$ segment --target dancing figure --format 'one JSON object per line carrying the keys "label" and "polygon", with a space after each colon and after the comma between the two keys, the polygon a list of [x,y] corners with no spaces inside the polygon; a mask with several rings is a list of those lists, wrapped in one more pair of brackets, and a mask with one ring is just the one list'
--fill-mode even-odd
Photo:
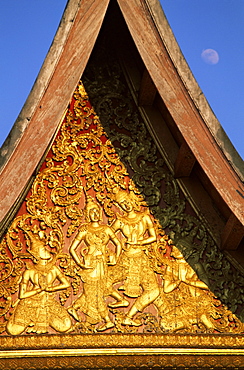
{"label": "dancing figure", "polygon": [[113,288],[114,284],[123,281],[123,285],[118,288],[123,291],[125,296],[137,298],[123,321],[122,325],[140,326],[141,322],[133,317],[139,312],[141,312],[159,296],[159,289],[157,279],[155,273],[150,265],[150,260],[147,253],[148,246],[156,241],[156,232],[152,221],[150,215],[147,210],[143,210],[141,206],[132,194],[125,191],[118,191],[115,195],[116,202],[123,212],[123,215],[118,214],[116,219],[112,225],[113,229],[116,233],[120,231],[125,238],[125,247],[116,266],[109,268],[109,278],[108,283],[110,291],[110,295],[116,300],[108,305],[112,308],[125,307],[129,306],[129,301],[122,296],[118,291]]}
{"label": "dancing figure", "polygon": [[[81,277],[83,284],[83,292],[67,311],[78,321],[81,321],[77,312],[82,311],[86,316],[86,322],[89,324],[97,324],[102,320],[105,322],[96,330],[101,331],[114,327],[114,325],[110,318],[107,306],[105,300],[107,293],[107,285],[108,264],[115,264],[121,252],[121,246],[120,242],[111,228],[107,225],[101,224],[102,212],[101,207],[88,195],[85,211],[87,223],[82,225],[70,248],[70,252],[77,264],[82,268]],[[108,247],[109,240],[113,243],[116,251],[115,253],[111,252]],[[81,245],[81,253],[79,257],[76,249]]]}

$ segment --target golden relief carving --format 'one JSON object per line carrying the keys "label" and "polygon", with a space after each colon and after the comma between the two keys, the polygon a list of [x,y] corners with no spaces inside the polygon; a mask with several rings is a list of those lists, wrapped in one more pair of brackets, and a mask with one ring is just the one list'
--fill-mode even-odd
{"label": "golden relief carving", "polygon": [[[71,285],[65,276],[55,264],[56,260],[46,248],[46,241],[41,230],[38,235],[26,229],[29,241],[29,252],[35,259],[33,266],[27,266],[27,269],[23,272],[19,287],[19,298],[15,303],[15,309],[6,326],[7,332],[13,335],[17,335],[22,333],[26,330],[27,333],[35,333],[40,334],[47,333],[49,325],[58,332],[65,332],[71,328],[71,320],[65,309],[55,299],[53,293],[67,288]],[[58,279],[58,284],[55,283]]]}
{"label": "golden relief carving", "polygon": [[[83,270],[80,275],[83,282],[83,292],[72,304],[68,311],[77,321],[81,321],[76,311],[79,310],[86,314],[87,318],[85,322],[88,325],[100,323],[102,319],[105,322],[96,329],[102,331],[114,327],[114,323],[110,319],[107,305],[105,301],[107,294],[108,265],[115,265],[121,250],[121,244],[119,240],[116,236],[112,228],[107,225],[100,223],[101,219],[101,207],[88,196],[85,210],[88,223],[81,227],[70,248],[70,252],[75,261]],[[109,252],[107,245],[111,239],[116,248],[116,253]],[[77,255],[76,249],[83,240],[84,246],[80,252],[82,259]]]}
{"label": "golden relief carving", "polygon": [[[210,225],[201,213],[183,184],[185,182],[174,178],[172,167],[168,166],[169,157],[160,144],[157,136],[158,128],[163,135],[163,130],[172,127],[164,108],[156,98],[151,112],[151,119],[147,121],[147,109],[138,107],[137,92],[135,91],[134,80],[135,73],[141,74],[139,65],[137,71],[129,67],[127,58],[121,53],[118,62],[117,53],[109,53],[105,51],[109,35],[107,34],[100,39],[101,44],[94,51],[88,66],[82,78],[94,108],[100,119],[107,134],[114,146],[121,160],[126,167],[136,188],[143,195],[151,214],[169,236],[173,230],[173,243],[183,254],[185,259],[198,275],[199,279],[206,283],[217,298],[244,322],[244,274],[232,264],[229,256],[222,252],[219,247],[221,238],[220,231],[214,221]],[[154,110],[157,118],[157,124],[153,122]],[[199,198],[201,190],[199,187]]]}
{"label": "golden relief carving", "polygon": [[[176,245],[185,243],[172,233],[167,236],[160,223],[151,213],[106,134],[90,102],[81,82],[76,90],[57,137],[38,174],[26,199],[1,244],[0,304],[1,331],[4,335],[15,336],[25,333],[43,334],[64,333],[78,334],[103,332],[122,333],[218,333],[240,333],[244,331],[243,324],[211,293],[203,266],[197,261],[194,269],[188,264]],[[197,232],[193,227],[192,240]]]}

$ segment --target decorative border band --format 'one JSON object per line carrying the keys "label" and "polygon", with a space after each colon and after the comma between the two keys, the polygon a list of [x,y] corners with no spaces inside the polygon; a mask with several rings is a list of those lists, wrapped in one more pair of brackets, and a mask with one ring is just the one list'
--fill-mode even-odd
{"label": "decorative border band", "polygon": [[78,335],[74,334],[58,335],[40,335],[0,336],[0,346],[1,350],[29,350],[62,349],[68,350],[79,349],[79,350],[91,348],[96,349],[105,348],[103,349],[118,348],[136,348],[140,349],[151,348],[151,349],[162,348],[189,348],[227,349],[244,349],[244,336],[240,335],[222,334],[168,334],[164,335],[154,334],[100,334],[90,334]]}

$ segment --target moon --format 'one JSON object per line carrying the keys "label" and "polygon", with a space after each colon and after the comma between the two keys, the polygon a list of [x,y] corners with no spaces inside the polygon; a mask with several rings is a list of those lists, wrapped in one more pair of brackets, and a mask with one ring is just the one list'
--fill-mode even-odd
{"label": "moon", "polygon": [[219,61],[219,56],[217,52],[213,49],[205,49],[201,54],[201,56],[204,62],[208,64],[213,65],[217,64]]}

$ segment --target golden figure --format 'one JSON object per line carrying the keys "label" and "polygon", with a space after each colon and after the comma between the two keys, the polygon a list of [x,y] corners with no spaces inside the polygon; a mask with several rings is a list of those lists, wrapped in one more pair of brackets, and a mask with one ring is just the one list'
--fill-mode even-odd
{"label": "golden figure", "polygon": [[[39,334],[48,332],[48,325],[59,332],[67,332],[71,327],[71,320],[67,312],[55,298],[53,293],[68,288],[70,284],[62,272],[55,264],[55,259],[47,249],[45,245],[45,240],[41,232],[36,235],[30,232],[27,233],[30,239],[30,246],[29,251],[35,258],[36,262],[34,266],[24,271],[20,285],[19,298],[14,311],[7,324],[7,333],[14,335],[18,335],[22,333],[27,329],[28,333],[33,332]],[[59,280],[59,284],[55,283]]]}
{"label": "golden figure", "polygon": [[[196,273],[192,268],[185,260],[181,252],[174,246],[172,246],[171,256],[175,259],[173,260],[169,260],[166,266],[163,283],[163,292],[159,298],[155,302],[155,303],[159,310],[161,317],[161,326],[170,331],[179,330],[190,328],[192,324],[203,324],[207,330],[214,330],[214,325],[211,321],[210,317],[215,315],[215,310],[213,302],[213,296],[209,291],[208,286],[202,281],[198,277]],[[177,323],[174,321],[177,316]],[[176,291],[176,295],[172,293]]]}
{"label": "golden figure", "polygon": [[197,274],[185,260],[181,252],[174,246],[172,246],[171,256],[174,257],[177,262],[173,269],[170,265],[167,265],[166,270],[164,276],[164,283],[163,281],[164,292],[167,293],[172,292],[176,288],[182,283],[188,284],[189,293],[190,291],[191,296],[195,296],[196,292],[196,288],[208,290],[208,286],[198,278]]}
{"label": "golden figure", "polygon": [[[80,321],[77,311],[80,310],[84,312],[87,317],[86,321],[91,324],[96,324],[103,320],[105,321],[97,330],[102,331],[114,326],[113,322],[110,320],[107,306],[105,300],[106,293],[107,269],[107,264],[115,264],[121,252],[121,244],[115,234],[109,226],[101,223],[102,212],[100,206],[96,203],[88,196],[85,210],[86,216],[88,222],[81,227],[70,248],[70,252],[76,262],[83,270],[81,276],[83,283],[83,292],[67,311],[78,321]],[[111,239],[116,248],[116,254],[109,252],[107,245]],[[78,247],[83,241],[84,245],[81,253],[82,261],[76,251]],[[106,260],[108,255],[109,261]]]}
{"label": "golden figure", "polygon": [[159,290],[156,275],[150,266],[150,262],[146,253],[148,245],[156,241],[156,234],[153,223],[148,212],[142,210],[140,205],[136,201],[133,196],[125,191],[118,191],[115,196],[115,200],[124,213],[123,215],[118,215],[112,226],[115,232],[120,231],[126,239],[126,246],[116,266],[109,268],[109,278],[108,285],[110,285],[110,295],[117,300],[108,305],[112,308],[121,307],[125,307],[130,304],[124,297],[120,295],[118,291],[112,288],[113,284],[123,281],[123,285],[118,290],[123,290],[125,295],[137,298],[135,302],[127,314],[123,321],[123,325],[140,326],[141,322],[133,319],[137,312],[141,312],[159,296]]}
{"label": "golden figure", "polygon": [[175,246],[181,251],[183,255],[185,260],[191,265],[199,278],[202,281],[206,284],[209,285],[209,280],[203,265],[202,264],[199,260],[199,257],[197,253],[197,249],[195,247],[193,240],[197,233],[199,227],[195,227],[189,234],[188,236],[182,237],[180,232],[176,233],[172,231],[169,234],[169,236],[174,246]]}

